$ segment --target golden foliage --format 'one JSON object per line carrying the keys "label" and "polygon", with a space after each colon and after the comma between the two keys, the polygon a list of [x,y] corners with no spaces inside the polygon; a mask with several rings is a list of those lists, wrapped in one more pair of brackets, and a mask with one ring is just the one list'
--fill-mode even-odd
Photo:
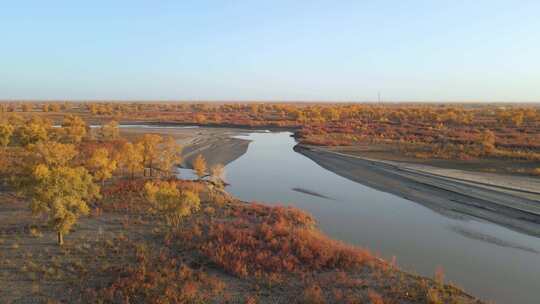
{"label": "golden foliage", "polygon": [[40,163],[55,167],[56,166],[66,166],[78,153],[76,147],[72,144],[66,144],[60,143],[53,141],[42,141],[28,146],[27,145],[27,150],[31,152],[34,158],[33,161],[34,164]]}
{"label": "golden foliage", "polygon": [[162,137],[158,135],[154,134],[144,134],[137,142],[142,148],[143,162],[144,166],[150,169],[150,176],[152,176],[152,171],[155,165],[155,163],[159,155],[158,145],[162,142]]}
{"label": "golden foliage", "polygon": [[89,210],[87,203],[90,200],[99,197],[99,187],[93,183],[91,175],[83,167],[71,168],[63,166],[50,168],[43,164],[41,164],[35,167],[32,175],[34,182],[27,191],[28,195],[32,200],[31,209],[36,214],[43,213],[47,214],[49,220],[49,224],[58,234],[58,244],[63,245],[63,235],[69,233],[70,229],[75,223],[80,216],[88,214]]}
{"label": "golden foliage", "polygon": [[114,140],[120,138],[119,123],[113,120],[108,123],[101,126],[100,131],[100,135],[101,139],[106,140]]}
{"label": "golden foliage", "polygon": [[175,182],[170,182],[164,181],[162,182],[147,182],[145,185],[145,195],[155,211],[163,216],[169,225],[177,227],[180,223],[182,218],[189,215],[193,212],[198,211],[200,207],[200,200],[198,195],[190,191],[180,191],[177,187]]}
{"label": "golden foliage", "polygon": [[130,142],[126,142],[122,147],[119,154],[119,164],[121,168],[128,170],[128,171],[132,178],[134,178],[135,174],[142,171],[144,168],[144,158],[142,152],[144,147],[140,144],[134,144]]}
{"label": "golden foliage", "polygon": [[95,179],[101,181],[103,184],[106,179],[111,178],[114,171],[117,167],[117,162],[109,157],[109,151],[104,148],[99,148],[94,150],[90,158],[87,162],[87,166],[92,173]]}
{"label": "golden foliage", "polygon": [[78,143],[82,141],[82,139],[86,136],[87,132],[87,127],[85,122],[78,116],[69,115],[64,118],[62,125],[61,131],[64,139],[68,142],[74,143]]}
{"label": "golden foliage", "polygon": [[29,144],[35,143],[47,140],[49,136],[49,130],[51,129],[51,125],[50,121],[41,118],[36,116],[34,116],[17,128],[15,134],[18,141],[21,145],[25,146]]}
{"label": "golden foliage", "polygon": [[9,144],[14,131],[14,126],[7,122],[0,122],[0,146],[5,147]]}
{"label": "golden foliage", "polygon": [[225,174],[225,167],[221,164],[217,164],[213,166],[212,166],[210,170],[210,175],[212,180],[216,183],[221,184],[224,182]]}
{"label": "golden foliage", "polygon": [[172,168],[181,162],[181,147],[172,136],[168,136],[163,138],[158,148],[159,152],[156,163],[156,167],[162,175],[166,176],[170,176],[173,172]]}
{"label": "golden foliage", "polygon": [[195,159],[193,162],[193,168],[197,176],[201,179],[206,175],[207,167],[206,161],[202,155],[200,153]]}

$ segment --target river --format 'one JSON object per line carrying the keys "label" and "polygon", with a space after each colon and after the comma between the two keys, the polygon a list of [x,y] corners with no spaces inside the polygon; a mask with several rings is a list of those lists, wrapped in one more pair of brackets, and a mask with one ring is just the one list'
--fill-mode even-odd
{"label": "river", "polygon": [[[412,201],[367,187],[347,179],[325,169],[306,157],[293,151],[295,141],[289,132],[254,132],[238,137],[251,140],[248,150],[244,155],[226,166],[227,190],[241,200],[263,202],[273,205],[290,205],[308,211],[317,218],[320,229],[334,238],[366,248],[386,259],[396,258],[398,265],[404,270],[432,277],[438,266],[443,268],[447,282],[451,282],[478,297],[498,303],[538,303],[538,292],[540,288],[540,238],[530,236],[484,221],[471,218],[456,219],[447,217]],[[189,170],[182,169],[182,177],[189,177]]]}

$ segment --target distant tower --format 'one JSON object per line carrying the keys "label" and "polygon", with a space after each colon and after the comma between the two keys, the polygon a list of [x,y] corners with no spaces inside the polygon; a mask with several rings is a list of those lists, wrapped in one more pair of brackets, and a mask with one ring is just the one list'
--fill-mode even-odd
{"label": "distant tower", "polygon": [[381,103],[381,94],[379,90],[378,93],[378,103]]}

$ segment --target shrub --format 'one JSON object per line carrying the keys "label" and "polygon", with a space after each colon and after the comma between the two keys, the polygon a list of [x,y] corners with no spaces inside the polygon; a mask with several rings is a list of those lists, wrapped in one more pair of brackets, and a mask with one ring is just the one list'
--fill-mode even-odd
{"label": "shrub", "polygon": [[189,215],[193,212],[199,210],[200,206],[200,201],[199,197],[196,193],[189,191],[180,191],[177,187],[175,181],[168,182],[147,182],[145,185],[145,195],[148,201],[152,203],[152,209],[162,215],[166,220],[168,224],[173,226],[178,227],[182,218]]}
{"label": "shrub", "polygon": [[271,278],[278,278],[283,274],[294,273],[298,274],[316,271],[354,268],[362,265],[373,258],[367,251],[332,240],[313,228],[314,221],[312,217],[294,208],[270,207],[255,204],[237,207],[235,219],[211,222],[204,237],[193,239],[191,233],[187,232],[189,240],[196,242],[204,255],[212,261],[229,272],[240,277],[251,276]]}
{"label": "shrub", "polygon": [[368,297],[370,301],[371,304],[384,304],[384,301],[381,295],[376,292],[372,290],[369,290],[368,293]]}
{"label": "shrub", "polygon": [[310,304],[322,304],[326,303],[326,300],[322,290],[318,285],[314,284],[309,286],[303,291],[301,303]]}
{"label": "shrub", "polygon": [[158,256],[150,256],[145,250],[139,250],[137,254],[138,264],[116,271],[115,277],[110,285],[95,292],[95,302],[105,301],[119,303],[204,303],[216,301],[225,288],[225,284],[217,278],[200,271],[194,270],[170,255],[163,252]]}

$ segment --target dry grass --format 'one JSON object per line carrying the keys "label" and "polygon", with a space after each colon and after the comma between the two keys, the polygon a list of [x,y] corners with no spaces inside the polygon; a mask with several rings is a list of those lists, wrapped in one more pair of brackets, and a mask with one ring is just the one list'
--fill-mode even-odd
{"label": "dry grass", "polygon": [[476,301],[455,288],[427,279],[409,275],[374,257],[364,250],[329,239],[316,229],[313,217],[297,209],[239,202],[205,182],[178,182],[178,186],[199,190],[202,199],[201,211],[187,218],[178,229],[168,227],[159,223],[159,219],[147,214],[138,180],[109,185],[104,191],[110,195],[92,207],[101,210],[82,220],[69,236],[63,248],[57,246],[52,232],[36,224],[36,219],[31,216],[24,201],[12,199],[0,203],[0,255],[0,286],[7,286],[0,294],[0,301],[43,302],[52,301],[92,303],[192,303],[214,302],[247,303],[375,303],[381,299],[386,303],[424,303],[436,297],[444,302],[454,298],[469,304]]}

